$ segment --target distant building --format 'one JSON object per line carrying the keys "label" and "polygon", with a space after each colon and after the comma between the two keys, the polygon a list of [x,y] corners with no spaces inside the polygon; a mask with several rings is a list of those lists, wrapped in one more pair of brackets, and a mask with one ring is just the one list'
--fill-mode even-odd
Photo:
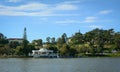
{"label": "distant building", "polygon": [[23,38],[8,38],[9,43],[14,42],[18,42],[20,44],[24,41],[22,40],[27,40],[26,28],[24,28],[24,31]]}
{"label": "distant building", "polygon": [[20,45],[23,41],[23,39],[21,38],[8,38],[9,43],[14,42],[18,42]]}

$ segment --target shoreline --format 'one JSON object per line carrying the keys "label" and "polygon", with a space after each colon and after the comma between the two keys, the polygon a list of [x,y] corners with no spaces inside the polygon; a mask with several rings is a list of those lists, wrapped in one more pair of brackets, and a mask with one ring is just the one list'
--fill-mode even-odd
{"label": "shoreline", "polygon": [[[98,57],[120,57],[120,54],[116,53],[118,54],[112,54],[100,55],[84,55],[76,57],[58,57],[61,58],[85,58]],[[0,55],[0,58],[34,58],[31,56],[23,56],[11,55]]]}

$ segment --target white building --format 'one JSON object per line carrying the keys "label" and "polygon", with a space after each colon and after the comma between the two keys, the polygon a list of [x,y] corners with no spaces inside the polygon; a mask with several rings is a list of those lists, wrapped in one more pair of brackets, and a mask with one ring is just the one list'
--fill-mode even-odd
{"label": "white building", "polygon": [[49,50],[45,48],[42,48],[38,50],[32,50],[32,54],[29,55],[32,56],[36,58],[43,57],[51,58],[58,57],[58,54],[57,53],[53,53],[53,50]]}

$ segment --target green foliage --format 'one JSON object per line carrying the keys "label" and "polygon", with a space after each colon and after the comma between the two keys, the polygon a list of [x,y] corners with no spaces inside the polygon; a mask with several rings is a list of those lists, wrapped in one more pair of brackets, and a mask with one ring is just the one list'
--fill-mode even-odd
{"label": "green foliage", "polygon": [[55,53],[59,52],[60,56],[63,57],[73,57],[78,56],[76,57],[82,56],[86,56],[84,55],[89,54],[93,56],[96,56],[96,54],[108,53],[112,53],[112,51],[116,50],[118,53],[120,50],[120,32],[114,32],[114,30],[113,29],[105,30],[96,28],[91,31],[87,32],[84,34],[83,35],[80,31],[78,32],[77,32],[70,37],[67,37],[67,34],[65,33],[62,34],[61,37],[57,38],[57,39],[54,37],[47,37],[46,40],[48,42],[43,42],[43,40],[42,39],[34,40],[30,43],[25,39],[22,44],[17,43],[19,42],[14,42],[8,43],[8,41],[5,36],[1,33],[0,34],[0,55],[8,55],[12,54],[13,55],[28,56],[28,54],[32,52],[35,48],[36,47],[38,47],[38,49],[44,46],[43,45],[44,43],[45,47],[49,49],[54,51]]}
{"label": "green foliage", "polygon": [[6,40],[6,36],[4,36],[1,32],[0,35],[0,44],[7,44],[8,42],[7,38]]}
{"label": "green foliage", "polygon": [[51,43],[52,44],[47,44],[46,47],[47,49],[52,50],[55,52],[53,53],[57,53],[58,49],[57,49],[56,45]]}
{"label": "green foliage", "polygon": [[21,46],[17,46],[17,48],[15,50],[15,55],[20,55],[18,56],[23,55],[24,55],[23,51],[23,47]]}
{"label": "green foliage", "polygon": [[114,42],[116,50],[119,50],[120,52],[120,32],[116,33],[115,32],[114,38],[115,38]]}
{"label": "green foliage", "polygon": [[39,40],[33,40],[32,43],[33,45],[38,46],[42,46],[43,44],[43,43],[42,39],[37,39]]}
{"label": "green foliage", "polygon": [[62,56],[68,57],[69,55],[69,51],[70,47],[66,44],[63,44],[61,48],[59,50],[60,52],[60,56],[64,57]]}
{"label": "green foliage", "polygon": [[54,36],[52,39],[51,37],[51,42],[52,44],[56,44],[56,41]]}
{"label": "green foliage", "polygon": [[15,41],[14,42],[10,42],[9,45],[11,48],[17,48],[15,47],[20,46],[19,42]]}
{"label": "green foliage", "polygon": [[8,40],[6,39],[0,39],[0,44],[7,44],[8,42]]}
{"label": "green foliage", "polygon": [[58,44],[63,44],[67,43],[67,38],[68,40],[66,33],[62,33],[64,34],[60,37],[62,38],[58,38],[57,43]]}
{"label": "green foliage", "polygon": [[46,39],[47,43],[50,43],[50,39],[52,38],[48,37]]}
{"label": "green foliage", "polygon": [[74,33],[76,34],[71,37],[71,42],[69,43],[74,44],[83,44],[84,43],[84,39],[82,33],[78,32],[76,33]]}
{"label": "green foliage", "polygon": [[28,44],[29,42],[27,40],[23,40],[22,47],[22,51],[23,55],[28,56],[29,51]]}

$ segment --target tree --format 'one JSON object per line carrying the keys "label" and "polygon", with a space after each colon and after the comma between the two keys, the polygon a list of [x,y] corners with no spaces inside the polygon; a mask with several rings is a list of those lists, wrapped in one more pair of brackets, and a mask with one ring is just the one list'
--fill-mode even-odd
{"label": "tree", "polygon": [[63,44],[67,43],[67,38],[68,40],[66,33],[62,33],[64,34],[59,38],[58,37],[57,44]]}
{"label": "tree", "polygon": [[78,32],[76,32],[75,35],[74,34],[71,38],[71,43],[74,44],[83,44],[84,42],[82,41],[84,41],[82,33]]}
{"label": "tree", "polygon": [[55,44],[47,44],[46,48],[50,50],[53,50],[54,53],[57,53],[58,50]]}
{"label": "tree", "polygon": [[32,43],[33,44],[37,46],[42,46],[43,44],[43,43],[42,39],[37,39],[39,40],[33,40]]}
{"label": "tree", "polygon": [[61,36],[63,43],[67,43],[67,38],[68,40],[67,35],[66,33],[63,33],[62,38]]}
{"label": "tree", "polygon": [[70,48],[69,51],[69,56],[74,57],[76,57],[74,56],[78,53],[76,49],[72,48]]}
{"label": "tree", "polygon": [[64,45],[60,48],[60,56],[64,57],[68,57],[69,55],[69,51],[70,47],[66,44],[62,44]]}
{"label": "tree", "polygon": [[11,42],[10,42],[9,46],[12,48],[17,48],[15,47],[20,46],[19,42],[15,41]]}
{"label": "tree", "polygon": [[56,37],[52,37],[51,39],[51,43],[54,44],[56,43],[55,38]]}
{"label": "tree", "polygon": [[50,39],[52,38],[48,37],[46,39],[47,43],[50,43]]}
{"label": "tree", "polygon": [[5,37],[1,32],[0,35],[0,39],[5,39]]}
{"label": "tree", "polygon": [[22,49],[23,55],[28,56],[29,51],[28,44],[29,42],[28,41],[24,39],[22,45]]}
{"label": "tree", "polygon": [[7,44],[8,43],[8,39],[7,41],[6,36],[3,35],[5,34],[0,33],[0,44]]}
{"label": "tree", "polygon": [[114,39],[115,49],[119,51],[120,51],[120,32],[116,32],[118,33],[115,33]]}
{"label": "tree", "polygon": [[0,47],[0,55],[10,55],[11,53],[11,49],[7,43],[6,45],[5,45],[2,47]]}
{"label": "tree", "polygon": [[92,52],[93,54],[98,53],[103,53],[104,47],[104,30],[96,28],[97,29],[95,29],[91,31],[86,33],[85,36],[85,41],[88,42],[89,42],[89,46],[92,48]]}
{"label": "tree", "polygon": [[0,44],[8,44],[8,40],[3,38],[1,39],[0,40]]}
{"label": "tree", "polygon": [[15,50],[15,55],[20,55],[18,56],[23,55],[24,55],[24,51],[22,50],[24,50],[22,46],[17,46],[17,48]]}
{"label": "tree", "polygon": [[28,49],[28,53],[32,53],[32,50],[35,50],[35,47],[33,45],[29,44],[27,47]]}

